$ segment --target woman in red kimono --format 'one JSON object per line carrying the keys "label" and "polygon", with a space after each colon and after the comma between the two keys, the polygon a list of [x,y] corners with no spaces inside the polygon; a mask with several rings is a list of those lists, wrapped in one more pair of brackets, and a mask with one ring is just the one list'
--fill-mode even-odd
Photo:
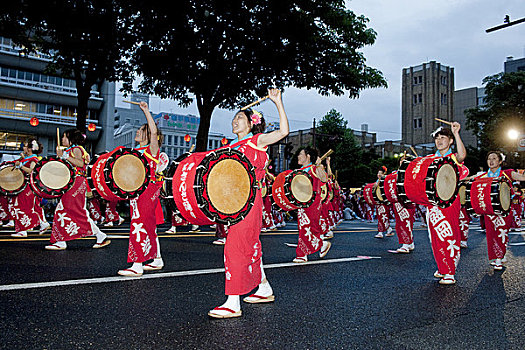
{"label": "woman in red kimono", "polygon": [[[495,270],[502,270],[508,241],[508,232],[514,220],[514,217],[510,211],[507,215],[483,215],[485,227],[489,261]],[[525,175],[517,172],[511,169],[503,170],[501,168],[504,158],[500,152],[490,151],[487,157],[487,163],[489,170],[481,176],[484,177],[499,177],[503,176],[510,180],[521,181],[525,181]]]}
{"label": "woman in red kimono", "polygon": [[44,249],[51,250],[63,250],[67,248],[67,241],[93,235],[96,235],[96,242],[92,248],[102,248],[111,243],[106,234],[99,229],[91,218],[87,209],[86,196],[88,185],[86,177],[86,168],[89,163],[90,159],[89,155],[81,145],[84,141],[85,137],[78,129],[69,129],[64,132],[62,136],[62,144],[65,148],[57,147],[57,155],[70,163],[74,166],[76,175],[74,183],[70,190],[65,193],[61,198],[55,210],[50,243]]}
{"label": "woman in red kimono", "polygon": [[[321,259],[325,257],[331,247],[330,241],[323,241],[321,237],[323,233],[322,229],[321,206],[321,198],[320,194],[323,181],[320,179],[327,179],[327,175],[320,163],[321,163],[317,150],[310,147],[306,147],[298,153],[298,164],[302,166],[300,169],[311,174],[313,189],[317,195],[313,203],[307,208],[302,208],[297,210],[297,218],[299,235],[298,240],[298,244],[296,250],[296,257],[292,261],[296,263],[303,263],[308,261],[308,255],[312,254],[319,251]],[[316,160],[316,165],[312,165],[312,160]]]}
{"label": "woman in red kimono", "polygon": [[[393,230],[390,225],[389,216],[389,206],[385,204],[379,203],[375,206],[376,212],[378,233],[373,237],[380,239],[384,237],[389,237],[394,236]],[[384,166],[381,166],[377,173],[377,178],[376,183],[378,184],[381,178],[386,175],[388,169]]]}
{"label": "woman in red kimono", "polygon": [[[228,227],[228,234],[224,248],[225,278],[225,293],[228,297],[225,303],[209,311],[208,316],[215,318],[229,318],[241,316],[240,295],[248,293],[258,285],[257,291],[242,300],[248,303],[263,303],[275,301],[272,289],[265,275],[262,264],[262,249],[259,237],[262,226],[262,198],[260,188],[256,194],[254,205],[244,220],[234,225]],[[256,178],[259,183],[263,180],[268,159],[266,151],[268,146],[279,141],[288,135],[289,131],[288,120],[285,112],[280,90],[271,88],[268,92],[270,98],[276,105],[280,120],[280,129],[264,134],[265,126],[264,118],[260,114],[249,109],[239,111],[232,120],[232,132],[237,135],[237,142],[230,146],[244,154],[251,162],[255,169]]]}
{"label": "woman in red kimono", "polygon": [[[434,274],[434,277],[440,279],[439,283],[445,285],[456,284],[455,275],[456,267],[460,258],[460,247],[461,235],[459,223],[459,218],[461,206],[459,196],[458,196],[452,205],[446,208],[441,208],[437,206],[427,206],[427,220],[430,240],[433,253],[438,269]],[[457,165],[461,167],[466,155],[466,150],[459,134],[460,128],[460,124],[456,122],[452,122],[451,129],[441,127],[433,133],[434,140],[437,150],[435,154],[427,156],[436,158],[445,157],[451,157]],[[454,142],[456,143],[457,153],[453,153],[451,147]],[[460,170],[461,175],[460,180],[469,173]]]}
{"label": "woman in red kimono", "polygon": [[[144,270],[149,271],[162,269],[164,265],[160,252],[160,247],[157,232],[157,225],[162,224],[164,220],[162,209],[160,202],[160,192],[163,182],[157,178],[156,169],[160,152],[160,147],[163,138],[154,120],[149,111],[147,102],[140,102],[140,107],[147,118],[147,123],[143,124],[136,132],[135,141],[139,143],[139,146],[135,148],[146,157],[150,166],[150,182],[145,190],[139,197],[130,200],[130,215],[131,219],[128,252],[128,263],[133,263],[132,267],[117,271],[119,275],[124,276],[138,277],[142,276]],[[153,260],[152,262],[144,264],[147,260]]]}
{"label": "woman in red kimono", "polygon": [[[22,192],[16,196],[9,197],[9,207],[14,219],[16,233],[10,235],[14,237],[27,237],[27,230],[30,230],[40,224],[40,235],[51,226],[45,219],[44,211],[40,205],[40,198],[36,196],[28,185]],[[23,147],[23,158],[15,162],[15,166],[27,173],[31,173],[39,159],[37,155],[41,153],[43,149],[42,144],[35,139],[30,139]]]}

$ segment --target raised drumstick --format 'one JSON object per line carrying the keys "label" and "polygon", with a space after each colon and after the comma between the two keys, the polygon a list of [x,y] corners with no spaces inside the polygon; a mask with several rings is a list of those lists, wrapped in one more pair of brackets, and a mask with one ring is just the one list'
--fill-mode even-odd
{"label": "raised drumstick", "polygon": [[419,156],[416,151],[413,147],[414,146],[410,146],[411,151],[415,154],[416,157],[420,157]]}
{"label": "raised drumstick", "polygon": [[329,156],[334,152],[331,148],[330,150],[325,153],[320,159],[320,161],[322,161]]}
{"label": "raised drumstick", "polygon": [[245,106],[240,109],[243,110],[244,110],[249,108],[260,103],[270,97],[268,96],[270,95],[266,95],[265,97],[260,98],[260,99]]}
{"label": "raised drumstick", "polygon": [[60,147],[60,132],[58,126],[57,129],[57,147]]}
{"label": "raised drumstick", "polygon": [[123,102],[131,104],[140,105],[140,102],[131,101],[127,100],[123,100],[122,102]]}
{"label": "raised drumstick", "polygon": [[437,118],[434,119],[436,120],[443,123],[448,125],[452,125],[452,122],[444,120]]}

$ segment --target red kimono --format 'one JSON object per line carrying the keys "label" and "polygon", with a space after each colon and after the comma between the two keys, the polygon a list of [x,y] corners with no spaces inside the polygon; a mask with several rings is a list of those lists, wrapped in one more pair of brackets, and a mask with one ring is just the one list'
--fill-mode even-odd
{"label": "red kimono", "polygon": [[296,250],[296,257],[303,257],[316,252],[320,250],[322,245],[321,235],[323,234],[322,225],[324,224],[321,215],[321,197],[320,195],[322,182],[315,173],[316,169],[315,166],[310,164],[300,169],[307,172],[311,175],[313,184],[313,190],[316,194],[316,198],[310,206],[306,208],[297,210],[298,230],[299,231],[298,244]]}
{"label": "red kimono", "polygon": [[98,229],[91,218],[87,209],[86,194],[88,187],[86,176],[87,153],[82,146],[73,145],[64,151],[64,154],[71,154],[75,148],[79,148],[83,154],[84,162],[84,167],[75,167],[76,175],[74,183],[71,189],[62,196],[55,210],[50,242],[54,243],[58,241],[68,241],[93,235]]}
{"label": "red kimono", "polygon": [[[225,279],[225,295],[241,295],[249,292],[261,283],[261,278],[262,274],[261,269],[262,247],[259,237],[262,226],[262,209],[263,203],[260,189],[258,189],[255,198],[254,204],[245,219],[238,223],[228,227],[227,239],[224,247]],[[265,167],[268,160],[266,149],[257,147],[257,141],[260,133],[237,142],[229,147],[236,148],[247,157],[255,168],[255,173],[257,181],[262,181],[265,175]]]}
{"label": "red kimono", "polygon": [[150,168],[150,182],[145,191],[137,198],[130,199],[130,214],[131,220],[127,262],[142,262],[153,259],[157,256],[157,239],[156,226],[164,221],[159,197],[162,185],[162,181],[157,181],[155,172],[158,161],[159,151],[154,157],[151,153],[149,146],[135,148],[143,152],[143,156],[147,157]]}
{"label": "red kimono", "polygon": [[[15,225],[15,231],[17,232],[31,230],[45,220],[43,209],[40,205],[41,199],[34,194],[29,185],[22,191],[22,192],[15,196],[8,197],[9,203],[9,210],[13,217]],[[21,166],[29,167],[34,163],[38,162],[39,158],[35,155],[32,155],[21,160]]]}

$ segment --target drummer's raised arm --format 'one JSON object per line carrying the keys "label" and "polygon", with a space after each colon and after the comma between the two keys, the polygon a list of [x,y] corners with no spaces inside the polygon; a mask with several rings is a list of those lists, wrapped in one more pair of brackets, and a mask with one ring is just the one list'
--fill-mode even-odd
{"label": "drummer's raised arm", "polygon": [[284,138],[289,134],[289,125],[287,116],[284,107],[281,96],[281,91],[278,89],[269,89],[268,92],[269,97],[275,104],[277,108],[279,114],[280,124],[280,128],[269,133],[261,134],[258,139],[257,146],[263,148],[267,146],[278,142]]}
{"label": "drummer's raised arm", "polygon": [[141,101],[139,106],[145,115],[146,117],[150,133],[150,140],[149,146],[151,151],[153,155],[157,155],[159,148],[158,137],[157,126],[154,120],[149,111],[149,107],[147,103],[143,101]]}
{"label": "drummer's raised arm", "polygon": [[465,160],[467,154],[466,149],[459,134],[460,129],[461,127],[459,123],[455,122],[454,121],[451,125],[451,130],[454,136],[456,145],[457,153],[457,160],[460,164],[461,163]]}

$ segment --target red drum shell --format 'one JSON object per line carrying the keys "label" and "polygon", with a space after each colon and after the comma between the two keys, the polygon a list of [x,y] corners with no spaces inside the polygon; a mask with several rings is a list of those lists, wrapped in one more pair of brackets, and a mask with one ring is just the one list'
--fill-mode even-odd
{"label": "red drum shell", "polygon": [[[30,185],[35,194],[42,198],[50,199],[59,197],[66,193],[73,186],[75,179],[75,167],[67,161],[55,156],[51,156],[43,158],[37,162],[30,176]],[[42,170],[53,162],[58,162],[63,164],[67,168],[68,178],[64,178],[66,184],[59,188],[53,188],[47,185],[41,175]]]}
{"label": "red drum shell", "polygon": [[[15,196],[21,193],[27,186],[29,182],[29,174],[24,171],[20,169],[15,168],[15,162],[5,162],[0,165],[0,175],[1,179],[0,184],[0,194],[6,196]],[[14,180],[17,183],[13,183]]]}
{"label": "red drum shell", "polygon": [[493,178],[489,177],[470,179],[466,184],[466,191],[465,206],[470,214],[485,215],[504,215],[509,212],[511,204],[510,193],[511,193],[512,183],[505,177]]}
{"label": "red drum shell", "polygon": [[427,206],[437,206],[443,208],[447,208],[455,201],[458,192],[459,174],[459,168],[451,157],[419,157],[411,161],[403,160],[400,166],[397,177],[397,189],[399,202],[406,204],[414,203]]}
{"label": "red drum shell", "polygon": [[[317,193],[313,187],[313,180],[310,174],[302,170],[296,169],[298,170],[287,170],[277,175],[272,186],[272,196],[276,205],[286,211],[295,210],[308,207],[315,201]],[[292,186],[294,178],[299,175],[307,178],[312,185],[312,193],[310,197],[307,201],[301,201],[294,193]]]}
{"label": "red drum shell", "polygon": [[[231,148],[223,148],[206,152],[196,152],[182,159],[177,166],[173,177],[172,186],[173,196],[176,206],[179,210],[182,217],[193,224],[202,225],[209,225],[215,223],[227,225],[232,225],[244,219],[253,206],[257,192],[255,170],[248,158],[240,152]],[[222,208],[228,199],[232,199],[234,195],[236,212],[227,212]],[[218,176],[226,176],[221,188],[217,187]],[[242,190],[234,180],[238,174],[242,179]]]}
{"label": "red drum shell", "polygon": [[387,204],[387,202],[386,198],[382,196],[379,186],[379,182],[373,182],[375,183],[370,183],[365,185],[363,189],[363,193],[365,200],[368,204],[373,206],[376,205],[383,204]]}
{"label": "red drum shell", "polygon": [[[150,167],[147,158],[138,151],[131,148],[118,147],[111,152],[100,155],[91,167],[90,176],[93,182],[93,189],[97,191],[101,197],[109,201],[129,200],[137,197],[145,191],[150,181]],[[118,186],[118,179],[114,179],[114,171],[115,165],[119,159],[125,156],[132,156],[137,159],[144,172],[143,179],[139,179],[140,184],[133,189],[123,189]]]}

